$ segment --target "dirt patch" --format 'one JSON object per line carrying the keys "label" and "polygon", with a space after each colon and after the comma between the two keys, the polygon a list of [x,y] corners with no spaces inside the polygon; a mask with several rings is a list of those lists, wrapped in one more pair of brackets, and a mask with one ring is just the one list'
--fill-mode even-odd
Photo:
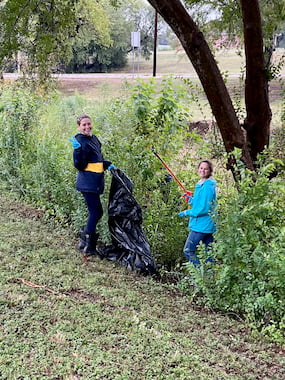
{"label": "dirt patch", "polygon": [[62,80],[58,82],[57,89],[62,93],[65,95],[69,96],[70,95],[74,95],[76,92],[85,94],[89,92],[92,92],[97,89],[100,83],[100,81],[96,80],[90,80],[84,79],[86,80]]}
{"label": "dirt patch", "polygon": [[[9,199],[9,213],[11,214],[15,214],[23,218],[33,219],[36,220],[40,220],[42,219],[44,215],[44,211],[35,207],[22,203],[16,200],[11,199],[10,201]],[[0,210],[5,209],[1,205]]]}
{"label": "dirt patch", "polygon": [[189,122],[189,131],[192,132],[194,132],[193,131],[202,136],[207,134],[207,133],[213,126],[214,122],[211,120],[200,120],[202,121],[193,122]]}
{"label": "dirt patch", "polygon": [[106,77],[101,78],[95,77],[97,78],[79,79],[58,80],[57,90],[63,94],[67,96],[71,96],[77,93],[86,96],[99,97],[103,86],[107,86],[110,90],[110,92],[116,94],[126,79],[124,78],[104,78]]}
{"label": "dirt patch", "polygon": [[101,301],[105,301],[106,300],[105,297],[103,297],[97,294],[92,293],[88,293],[82,290],[78,289],[71,289],[70,291],[65,293],[67,295],[79,301],[86,301],[94,303]]}
{"label": "dirt patch", "polygon": [[285,92],[285,83],[282,81],[276,80],[269,83],[269,93],[270,101],[273,102],[279,100],[281,100],[283,96],[284,98]]}
{"label": "dirt patch", "polygon": [[[97,75],[94,79],[90,75],[90,78],[83,78],[61,79],[58,82],[57,89],[62,93],[67,96],[71,96],[77,93],[87,96],[96,97],[100,97],[100,92],[102,92],[102,86],[108,86],[112,95],[119,94],[119,90],[123,83],[129,82],[133,82],[137,79],[121,77],[123,78],[115,78],[103,76],[99,79]],[[270,82],[269,87],[269,96],[271,102],[277,101],[284,96],[284,83],[279,80],[275,80]],[[237,88],[240,87],[238,78],[236,79],[232,79],[228,82],[228,86],[229,90],[232,95],[237,93]],[[241,89],[241,95],[243,95],[243,89]]]}

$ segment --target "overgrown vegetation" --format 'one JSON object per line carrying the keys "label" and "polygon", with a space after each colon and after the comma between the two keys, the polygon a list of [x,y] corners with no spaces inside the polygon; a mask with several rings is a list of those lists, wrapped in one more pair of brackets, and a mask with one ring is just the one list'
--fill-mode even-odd
{"label": "overgrown vegetation", "polygon": [[[72,150],[68,138],[76,133],[75,117],[83,111],[90,114],[94,122],[94,133],[98,135],[102,143],[105,156],[125,172],[135,184],[134,193],[144,212],[144,228],[155,259],[162,273],[178,273],[178,278],[185,277],[180,281],[179,288],[191,294],[195,302],[206,304],[218,310],[234,313],[250,322],[254,328],[260,330],[278,343],[284,343],[284,275],[285,259],[284,246],[285,204],[284,179],[284,146],[280,137],[284,135],[284,125],[276,129],[272,139],[272,149],[260,160],[260,169],[255,178],[246,170],[241,168],[242,177],[237,190],[225,168],[223,153],[216,151],[221,137],[216,132],[210,131],[202,136],[189,131],[191,105],[200,101],[193,94],[193,87],[170,78],[166,78],[160,83],[139,81],[131,91],[126,87],[119,98],[111,101],[91,102],[79,96],[63,98],[56,94],[44,97],[38,94],[31,95],[25,88],[11,85],[1,88],[0,108],[0,121],[2,133],[0,140],[1,185],[3,189],[19,193],[21,198],[43,209],[49,218],[75,231],[82,225],[86,217],[85,204],[74,188],[76,171],[73,167]],[[215,266],[210,270],[203,268],[198,273],[189,265],[184,265],[182,251],[187,234],[186,222],[177,217],[177,213],[188,206],[181,197],[181,190],[174,181],[168,183],[165,179],[166,172],[152,152],[152,145],[162,155],[188,189],[192,191],[196,178],[196,165],[201,158],[214,159],[216,168],[215,176],[219,185],[219,227],[214,248]],[[100,225],[103,242],[108,242],[107,212]],[[106,172],[106,189],[103,199],[106,212],[111,176]],[[277,168],[278,176],[270,181],[270,173]],[[196,284],[194,291],[192,285],[194,280]],[[274,136],[279,136],[275,142]]]}

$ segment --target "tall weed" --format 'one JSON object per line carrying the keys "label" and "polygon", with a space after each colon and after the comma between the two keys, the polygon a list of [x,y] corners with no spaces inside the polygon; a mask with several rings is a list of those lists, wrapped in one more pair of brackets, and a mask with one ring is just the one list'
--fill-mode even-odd
{"label": "tall weed", "polygon": [[[41,97],[34,93],[30,95],[29,91],[21,86],[11,86],[1,90],[0,107],[0,114],[1,132],[2,130],[0,145],[1,156],[0,157],[0,173],[1,179],[5,181],[8,187],[11,187],[21,195],[27,194],[27,178],[25,174],[26,168],[34,159],[34,153],[30,148],[31,143],[30,134],[32,127],[37,121],[37,112],[41,104]],[[30,151],[30,157],[27,159],[26,151]]]}

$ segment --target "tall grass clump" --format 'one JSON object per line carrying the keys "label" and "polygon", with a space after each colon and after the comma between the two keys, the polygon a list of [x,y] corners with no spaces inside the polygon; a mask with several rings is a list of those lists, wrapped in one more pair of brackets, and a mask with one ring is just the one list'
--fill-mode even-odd
{"label": "tall grass clump", "polygon": [[11,190],[26,200],[45,210],[47,214],[63,222],[70,220],[70,216],[75,207],[77,195],[74,191],[73,176],[73,169],[67,156],[67,145],[64,140],[66,136],[65,125],[65,114],[60,112],[60,108],[63,104],[57,96],[46,96],[32,93],[20,86],[12,85],[3,89],[1,95],[1,106],[0,120],[3,133],[1,137],[0,147],[1,153],[1,168],[0,172],[2,181],[5,185],[6,190]]}
{"label": "tall grass clump", "polygon": [[34,161],[35,157],[34,150],[27,161],[25,152],[30,150],[31,139],[30,136],[32,126],[37,123],[37,114],[42,102],[41,97],[34,93],[30,94],[28,90],[20,86],[11,86],[1,90],[0,107],[1,137],[1,152],[0,161],[1,167],[0,171],[1,179],[5,181],[7,188],[12,188],[20,194],[23,195],[27,194],[27,187],[28,185],[26,173],[30,164]]}

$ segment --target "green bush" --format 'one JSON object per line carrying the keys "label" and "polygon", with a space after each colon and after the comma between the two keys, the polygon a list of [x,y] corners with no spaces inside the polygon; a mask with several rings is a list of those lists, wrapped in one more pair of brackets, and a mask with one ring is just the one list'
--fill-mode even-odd
{"label": "green bush", "polygon": [[[102,142],[107,156],[130,177],[134,184],[134,195],[142,207],[144,219],[143,226],[151,246],[153,254],[157,262],[165,268],[171,269],[183,261],[182,250],[188,227],[182,225],[181,220],[176,216],[181,206],[181,191],[175,181],[168,184],[165,180],[166,170],[152,152],[152,146],[156,149],[168,163],[175,161],[174,169],[176,174],[182,179],[186,178],[184,166],[181,162],[180,151],[183,145],[183,141],[188,134],[187,129],[187,120],[189,119],[188,106],[183,107],[179,100],[186,97],[185,90],[179,86],[175,92],[171,87],[171,79],[165,79],[159,88],[152,80],[148,83],[141,81],[132,89],[131,96],[127,98],[122,98],[115,101],[105,110],[104,117],[98,115],[98,122],[105,133]],[[192,183],[191,174],[185,183]]]}
{"label": "green bush", "polygon": [[26,151],[30,149],[30,134],[32,126],[36,123],[37,117],[37,112],[41,103],[41,97],[35,94],[30,94],[28,90],[17,86],[10,86],[1,91],[0,110],[1,135],[0,148],[1,152],[0,161],[1,166],[0,173],[1,179],[5,181],[8,186],[22,195],[26,195],[27,179],[25,173],[25,167],[35,159],[33,153],[28,161],[26,159]]}

